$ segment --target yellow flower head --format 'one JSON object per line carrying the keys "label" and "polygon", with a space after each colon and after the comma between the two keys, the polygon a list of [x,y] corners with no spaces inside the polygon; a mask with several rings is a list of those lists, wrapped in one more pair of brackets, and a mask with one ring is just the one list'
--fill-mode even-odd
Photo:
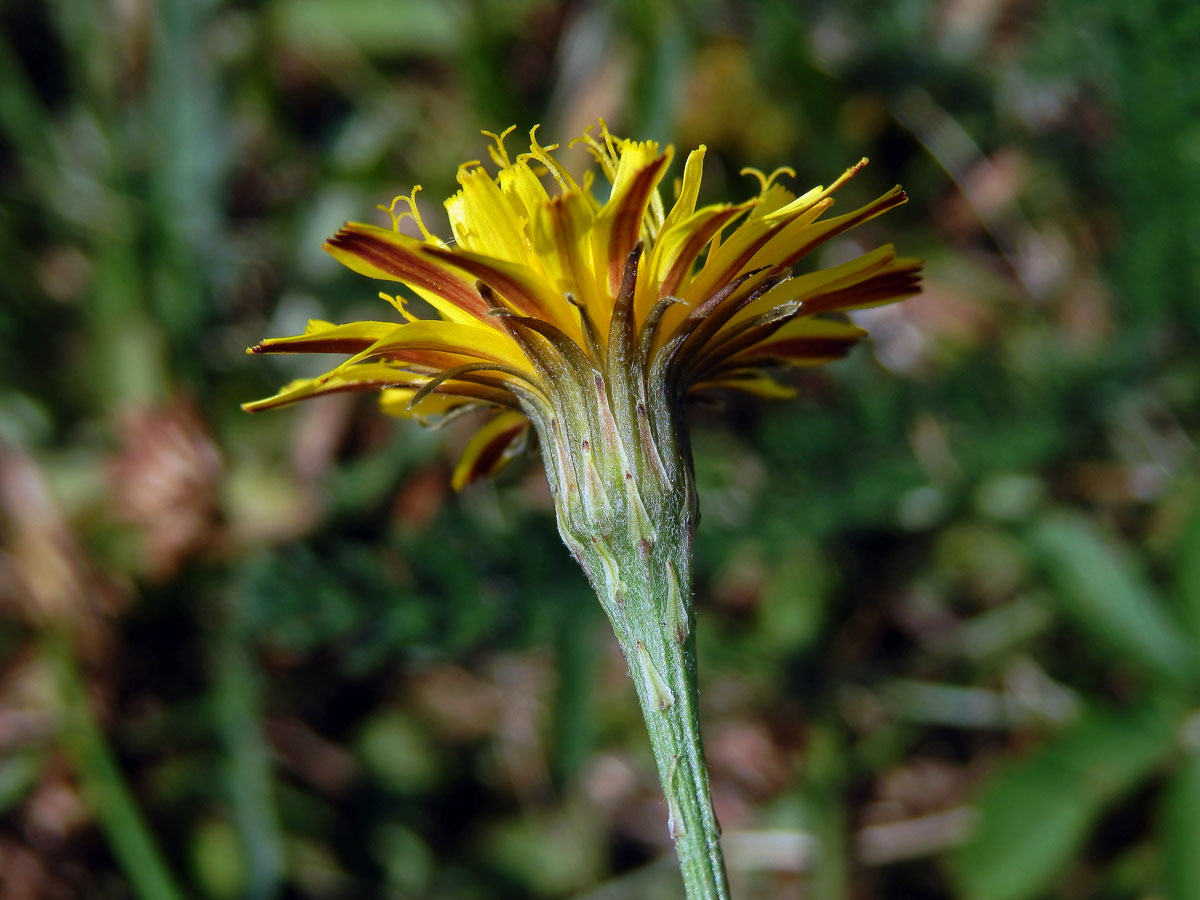
{"label": "yellow flower head", "polygon": [[[427,231],[411,197],[402,197],[410,212],[392,215],[392,229],[350,222],[323,246],[337,259],[363,276],[404,283],[437,313],[437,318],[416,318],[400,298],[382,294],[399,312],[402,322],[357,322],[340,326],[313,320],[304,335],[266,340],[249,351],[349,353],[347,360],[319,378],[292,382],[276,395],[244,406],[251,412],[337,391],[377,390],[386,413],[430,419],[481,407],[495,412],[470,443],[452,478],[457,488],[500,467],[523,445],[532,424],[541,440],[552,487],[558,497],[575,492],[604,514],[606,486],[614,479],[690,480],[690,463],[679,415],[688,394],[725,386],[774,397],[791,393],[770,376],[781,367],[813,365],[839,358],[866,333],[836,313],[898,300],[918,292],[920,261],[897,258],[890,244],[835,267],[793,276],[793,265],[823,243],[907,200],[899,186],[848,215],[824,218],[836,190],[867,163],[864,159],[831,184],[796,197],[770,177],[751,171],[760,183],[757,196],[741,204],[697,205],[705,147],[691,151],[669,210],[657,190],[674,154],[671,147],[615,138],[601,122],[599,135],[583,138],[612,187],[605,201],[595,198],[589,177],[579,185],[530,131],[530,151],[510,159],[502,135],[491,135],[495,176],[475,161],[459,169],[460,190],[445,203],[454,240],[444,242]],[[411,213],[424,239],[399,233],[399,219]]]}

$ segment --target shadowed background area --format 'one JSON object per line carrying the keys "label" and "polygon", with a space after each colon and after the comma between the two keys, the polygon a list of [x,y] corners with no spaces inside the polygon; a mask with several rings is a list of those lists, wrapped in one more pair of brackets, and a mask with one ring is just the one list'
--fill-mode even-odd
{"label": "shadowed background area", "polygon": [[617,134],[709,147],[702,203],[754,195],[741,167],[793,166],[796,190],[827,182],[864,154],[872,164],[837,196],[844,210],[902,182],[912,201],[821,250],[825,266],[885,242],[928,261],[924,295],[857,316],[873,337],[843,362],[796,377],[797,399],[767,402],[736,397],[692,416],[703,521],[697,537],[698,630],[705,737],[736,897],[748,900],[1007,900],[1200,896],[1200,479],[1195,442],[1200,424],[1200,7],[1184,2],[937,0],[870,2],[549,3],[544,0],[54,1],[0,6],[0,896],[17,899],[672,898],[679,889],[655,773],[624,666],[599,607],[559,538],[536,457],[456,496],[449,473],[471,427],[428,432],[381,416],[369,398],[342,396],[252,417],[237,406],[324,367],[325,360],[245,357],[262,336],[300,332],[306,319],[384,319],[392,309],[318,248],[347,218],[387,224],[375,206],[414,186],[429,228],[448,235],[442,208],[459,162],[486,157],[485,128],[565,143],[602,115]]}

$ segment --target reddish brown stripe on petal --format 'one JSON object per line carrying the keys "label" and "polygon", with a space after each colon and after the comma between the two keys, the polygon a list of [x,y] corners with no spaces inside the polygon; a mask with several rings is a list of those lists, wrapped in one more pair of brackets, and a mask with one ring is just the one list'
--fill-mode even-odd
{"label": "reddish brown stripe on petal", "polygon": [[765,342],[742,352],[741,356],[768,357],[781,358],[786,360],[819,359],[837,358],[846,355],[851,347],[857,342],[858,338],[806,338],[798,337]]}
{"label": "reddish brown stripe on petal", "polygon": [[479,296],[464,282],[451,277],[444,269],[417,253],[411,252],[368,233],[341,228],[326,244],[357,256],[365,262],[391,275],[397,280],[431,292],[479,319],[487,321],[487,309]]}
{"label": "reddish brown stripe on petal", "polygon": [[673,295],[692,266],[699,254],[721,227],[731,219],[742,212],[746,206],[729,208],[717,214],[691,235],[665,277],[661,286],[659,297]]}
{"label": "reddish brown stripe on petal", "polygon": [[802,308],[805,315],[848,309],[879,304],[920,292],[920,264],[916,263],[914,269],[890,272],[858,284],[805,299]]}
{"label": "reddish brown stripe on petal", "polygon": [[312,341],[294,340],[286,342],[274,343],[262,342],[250,348],[250,352],[255,354],[268,353],[342,353],[353,355],[365,350],[375,342],[371,339],[359,338],[325,338],[315,337]]}
{"label": "reddish brown stripe on petal", "polygon": [[440,371],[448,368],[452,368],[467,362],[474,361],[476,357],[466,354],[455,354],[443,351],[416,349],[402,349],[389,351],[379,354],[380,358],[407,363],[430,370]]}
{"label": "reddish brown stripe on petal", "polygon": [[620,287],[628,255],[640,238],[643,220],[650,195],[658,183],[662,172],[669,160],[668,156],[664,154],[640,170],[635,177],[628,191],[621,200],[614,219],[608,247],[609,271],[609,289],[615,293]]}
{"label": "reddish brown stripe on petal", "polygon": [[[428,245],[423,251],[474,276],[488,285],[493,291],[506,299],[513,307],[526,314],[551,322],[557,321],[540,300],[525,284],[502,270],[473,257]],[[484,317],[495,328],[494,318],[486,315],[487,305],[477,294],[480,305],[485,311]]]}
{"label": "reddish brown stripe on petal", "polygon": [[841,220],[828,220],[823,224],[830,227],[823,228],[820,222],[813,227],[818,230],[818,234],[779,262],[780,266],[790,267],[817,247],[834,237],[844,233],[896,206],[906,203],[908,198],[903,189],[896,188],[853,213],[848,214]]}
{"label": "reddish brown stripe on petal", "polygon": [[311,380],[294,382],[286,386],[274,396],[241,405],[244,410],[251,413],[286,406],[309,399],[337,393],[379,391],[389,388],[407,388],[411,386],[411,376],[398,371],[395,378],[377,374],[369,377],[344,379],[335,383],[318,384]]}
{"label": "reddish brown stripe on petal", "polygon": [[527,428],[527,423],[521,422],[508,429],[501,431],[481,449],[472,461],[472,464],[464,483],[469,483],[479,478],[492,473],[496,468],[506,450],[521,434]]}
{"label": "reddish brown stripe on petal", "polygon": [[[331,387],[321,387],[317,393],[305,395],[297,400],[287,400],[288,404],[315,397],[321,397],[335,393],[373,391],[396,387],[410,387],[408,383],[398,379],[376,379],[342,383]],[[253,413],[257,410],[247,410]]]}
{"label": "reddish brown stripe on petal", "polygon": [[743,292],[740,288],[764,270],[755,270],[741,276],[691,312],[676,333],[687,336],[676,352],[676,357],[681,364],[690,367],[696,363],[724,325],[742,308],[755,300],[774,286],[772,281],[761,283],[751,291]]}
{"label": "reddish brown stripe on petal", "polygon": [[552,233],[555,244],[555,250],[570,280],[579,290],[583,290],[585,273],[579,270],[582,263],[577,247],[579,232],[567,206],[568,197],[559,196],[552,199],[548,208],[549,214],[553,221]]}
{"label": "reddish brown stripe on petal", "polygon": [[[803,213],[797,213],[771,225],[764,233],[750,243],[736,259],[719,275],[712,279],[712,285],[721,285],[733,280],[752,259],[763,246],[784,228]],[[787,268],[782,263],[774,267],[780,269]]]}
{"label": "reddish brown stripe on petal", "polygon": [[336,386],[331,388],[321,388],[320,396],[337,393],[377,390],[396,387],[411,387],[410,383],[396,379],[394,380],[377,379],[377,380],[358,382]]}
{"label": "reddish brown stripe on petal", "polygon": [[697,354],[692,364],[693,369],[698,373],[712,370],[743,351],[773,336],[786,322],[788,318],[780,318],[759,324],[747,323],[745,328],[721,330],[707,344],[701,353]]}

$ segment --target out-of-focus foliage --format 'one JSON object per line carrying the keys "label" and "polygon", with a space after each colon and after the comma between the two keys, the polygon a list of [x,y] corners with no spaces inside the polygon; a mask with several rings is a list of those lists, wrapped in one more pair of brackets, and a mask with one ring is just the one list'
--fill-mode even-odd
{"label": "out-of-focus foliage", "polygon": [[243,348],[308,318],[382,318],[388,307],[318,250],[321,238],[413,186],[432,226],[459,163],[485,153],[479,130],[544,123],[541,137],[565,142],[602,114],[616,132],[709,146],[705,184],[713,202],[747,194],[740,168],[792,165],[803,189],[870,155],[844,203],[902,181],[913,201],[821,253],[826,264],[886,241],[929,262],[923,296],[862,315],[874,341],[847,361],[799,379],[797,400],[695,410],[694,437],[702,503],[697,586],[705,739],[738,898],[1029,900],[1040,897],[1200,897],[1200,354],[1200,7],[1177,0],[1084,2],[604,3],[279,0],[262,4],[178,1],[93,3],[0,4],[0,522],[0,895],[16,898],[669,898],[677,885],[655,777],[623,666],[585,582],[559,541],[538,463],[455,497],[448,467],[467,431],[423,432],[346,396],[253,418],[236,406],[307,370],[308,361],[246,359]]}

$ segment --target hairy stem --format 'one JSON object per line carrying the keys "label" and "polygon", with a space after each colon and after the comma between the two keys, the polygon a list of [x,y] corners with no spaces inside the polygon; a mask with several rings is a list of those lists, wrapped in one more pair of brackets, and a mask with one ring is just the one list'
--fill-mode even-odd
{"label": "hairy stem", "polygon": [[635,684],[668,808],[668,828],[674,840],[688,900],[729,900],[729,891],[700,735],[694,637],[691,629],[690,540],[679,547],[644,542],[630,553],[613,546],[606,565],[607,581],[593,580],[612,623]]}

